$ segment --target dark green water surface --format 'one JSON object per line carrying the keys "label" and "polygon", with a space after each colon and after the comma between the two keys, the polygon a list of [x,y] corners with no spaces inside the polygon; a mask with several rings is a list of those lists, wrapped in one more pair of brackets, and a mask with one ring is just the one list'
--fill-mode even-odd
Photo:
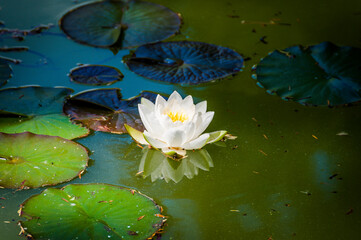
{"label": "dark green water surface", "polygon": [[[210,145],[205,148],[212,158],[214,167],[207,171],[199,170],[198,176],[175,183],[158,180],[152,183],[150,178],[144,179],[136,176],[142,155],[141,149],[136,146],[128,135],[115,135],[97,132],[86,138],[77,140],[91,151],[91,164],[82,178],[71,181],[71,183],[87,183],[100,182],[132,187],[154,198],[165,210],[165,215],[169,216],[162,239],[289,239],[336,240],[361,239],[361,153],[361,106],[329,108],[325,107],[305,107],[297,103],[283,101],[279,97],[268,95],[251,77],[251,67],[269,52],[298,44],[309,45],[331,40],[334,44],[361,47],[361,1],[314,0],[298,1],[276,0],[272,1],[260,0],[253,1],[233,0],[224,1],[208,0],[152,0],[182,14],[184,22],[179,35],[169,40],[191,40],[207,42],[231,48],[251,59],[245,62],[245,68],[236,77],[197,87],[182,87],[144,79],[127,70],[120,60],[130,51],[124,50],[115,55],[111,51],[84,46],[67,39],[58,28],[57,23],[63,13],[76,5],[73,0],[0,0],[0,18],[8,28],[28,29],[39,24],[54,23],[54,27],[42,35],[28,36],[22,43],[11,39],[1,39],[1,46],[27,45],[32,52],[4,53],[5,56],[22,59],[24,64],[13,65],[14,77],[2,88],[25,85],[64,86],[74,89],[75,93],[93,88],[71,82],[66,74],[78,63],[103,64],[118,67],[126,77],[110,87],[120,87],[125,98],[137,95],[142,89],[170,94],[175,89],[184,96],[191,94],[197,101],[208,100],[208,109],[216,112],[208,131],[225,129],[237,136],[236,140],[226,142],[225,147]],[[0,239],[26,239],[19,234],[17,209],[24,200],[44,189],[16,191],[0,189],[0,213]],[[261,25],[273,19],[290,25]],[[264,35],[268,45],[259,41]],[[346,132],[348,136],[338,136],[339,132]]]}

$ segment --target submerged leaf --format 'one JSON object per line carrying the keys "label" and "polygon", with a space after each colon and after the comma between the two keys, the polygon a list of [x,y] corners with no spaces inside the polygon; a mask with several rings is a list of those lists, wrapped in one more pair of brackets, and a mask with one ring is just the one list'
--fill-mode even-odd
{"label": "submerged leaf", "polygon": [[143,123],[142,125],[138,111],[138,105],[140,102],[142,97],[146,98],[154,102],[157,95],[156,93],[148,92],[143,92],[139,95],[130,99],[123,100],[119,89],[103,89],[87,91],[74,96],[67,101],[64,106],[64,112],[74,120],[81,122],[86,126],[96,131],[101,131],[121,134],[127,132],[124,125],[124,123],[138,130],[143,132],[144,128]]}
{"label": "submerged leaf", "polygon": [[84,171],[87,165],[88,159],[88,155],[86,149],[80,145],[74,142],[58,137],[38,135],[27,132],[18,134],[10,134],[0,133],[0,186],[8,188],[35,188],[49,185],[53,185],[73,179]]}
{"label": "submerged leaf", "polygon": [[180,84],[198,84],[211,81],[215,79],[223,78],[236,73],[241,70],[243,63],[243,58],[236,52],[228,48],[206,43],[186,41],[179,41],[175,42],[164,42],[140,46],[133,54],[130,58],[126,59],[125,63],[127,64],[130,70],[144,77],[151,79]]}
{"label": "submerged leaf", "polygon": [[60,26],[64,33],[77,42],[97,47],[110,47],[114,45],[121,48],[127,48],[144,44],[163,40],[175,34],[179,29],[181,24],[181,20],[178,14],[163,6],[153,3],[135,0],[114,0],[110,1],[103,1],[93,2],[76,8],[66,13],[60,21]]}
{"label": "submerged leaf", "polygon": [[166,219],[161,213],[161,207],[156,204],[153,200],[137,191],[112,185],[104,184],[72,184],[60,189],[48,188],[41,193],[30,198],[22,204],[21,215],[28,220],[21,222],[21,226],[36,239],[50,239],[54,240],[73,239],[147,239],[153,236],[162,226]]}
{"label": "submerged leaf", "polygon": [[82,65],[82,66],[72,69],[69,75],[72,81],[82,84],[93,85],[109,85],[121,80],[123,78],[123,74],[117,69],[113,67],[101,65]]}
{"label": "submerged leaf", "polygon": [[89,130],[79,125],[73,124],[68,117],[63,114],[62,111],[64,101],[73,90],[66,88],[56,88],[46,87],[28,86],[30,87],[11,88],[0,90],[0,99],[4,99],[0,103],[0,132],[11,133],[32,132],[32,133],[63,137],[64,138],[71,139],[85,136],[89,134]]}
{"label": "submerged leaf", "polygon": [[305,105],[340,105],[355,102],[361,100],[361,49],[345,46],[339,47],[329,42],[325,42],[310,47],[294,46],[281,51],[276,50],[260,61],[256,68],[257,82],[270,93],[274,93],[286,100],[292,100]]}
{"label": "submerged leaf", "polygon": [[12,70],[10,66],[6,60],[0,57],[0,87],[4,85],[12,76]]}

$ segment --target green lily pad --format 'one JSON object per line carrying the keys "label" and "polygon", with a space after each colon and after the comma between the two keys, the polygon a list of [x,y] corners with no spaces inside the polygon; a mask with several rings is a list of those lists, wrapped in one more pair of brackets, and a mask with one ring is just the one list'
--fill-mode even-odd
{"label": "green lily pad", "polygon": [[60,27],[68,37],[75,41],[84,44],[97,47],[108,47],[116,45],[122,48],[127,48],[141,45],[147,43],[161,41],[175,34],[179,29],[181,24],[181,20],[178,14],[163,6],[153,3],[135,0],[113,0],[109,1],[102,1],[94,2],[75,8],[66,13],[60,20]]}
{"label": "green lily pad", "polygon": [[76,82],[77,83],[89,85],[109,85],[121,80],[124,77],[122,73],[117,69],[113,67],[101,65],[82,65],[82,66],[72,69],[69,75],[72,81]]}
{"label": "green lily pad", "polygon": [[194,176],[198,175],[199,169],[206,171],[210,171],[210,167],[214,167],[212,159],[208,152],[204,149],[193,151],[187,151],[187,157],[180,160],[176,161],[168,157],[160,151],[154,149],[144,148],[143,151],[143,155],[139,166],[139,170],[142,174],[143,178],[151,177],[152,183],[158,179],[164,179],[167,183],[171,180],[177,183],[182,180],[185,175],[188,179],[192,179]]}
{"label": "green lily pad", "polygon": [[139,95],[129,99],[123,99],[119,89],[116,88],[112,89],[101,89],[88,91],[75,95],[66,102],[64,106],[64,112],[74,120],[83,124],[93,130],[120,134],[127,133],[124,123],[140,131],[144,131],[144,127],[140,119],[138,111],[138,105],[140,102],[142,97],[146,98],[154,102],[157,95],[156,93],[148,92],[143,92]]}
{"label": "green lily pad", "polygon": [[340,47],[328,42],[324,42],[317,45],[307,47],[299,46],[294,46],[281,51],[276,50],[260,61],[256,68],[256,77],[259,85],[265,88],[268,92],[276,94],[286,100],[292,100],[305,105],[343,105],[361,100],[361,49],[347,46]]}
{"label": "green lily pad", "polygon": [[0,132],[9,133],[31,132],[44,135],[59,136],[67,139],[71,139],[85,136],[89,134],[89,130],[79,125],[72,123],[69,118],[62,113],[62,110],[64,101],[73,90],[66,88],[57,88],[30,86],[31,87],[11,88],[0,90],[0,99],[4,99],[0,103]]}
{"label": "green lily pad", "polygon": [[6,60],[0,57],[0,87],[4,85],[12,76],[12,70],[10,66]]}
{"label": "green lily pad", "polygon": [[41,135],[37,135],[32,133],[26,132],[27,133],[11,134],[0,133],[0,186],[8,188],[35,188],[49,185],[53,185],[71,180],[83,172],[87,166],[88,158],[87,150],[77,143],[58,137]]}
{"label": "green lily pad", "polygon": [[21,226],[36,239],[64,240],[65,239],[147,239],[153,236],[162,226],[166,219],[161,213],[161,207],[156,204],[152,199],[137,191],[112,185],[104,184],[72,184],[60,189],[48,188],[41,193],[31,197],[23,203],[20,212],[20,216],[25,217],[26,221],[21,222]]}

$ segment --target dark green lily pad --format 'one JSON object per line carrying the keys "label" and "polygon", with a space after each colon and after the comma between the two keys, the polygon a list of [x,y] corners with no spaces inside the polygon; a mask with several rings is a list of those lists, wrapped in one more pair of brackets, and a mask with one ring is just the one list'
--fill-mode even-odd
{"label": "dark green lily pad", "polygon": [[12,70],[10,66],[6,60],[0,57],[0,87],[4,85],[12,76]]}
{"label": "dark green lily pad", "polygon": [[157,95],[156,93],[148,92],[143,92],[139,95],[130,99],[125,100],[123,99],[119,89],[115,88],[113,89],[105,89],[93,90],[81,93],[74,96],[67,101],[64,106],[64,113],[71,117],[72,119],[82,123],[89,128],[98,131],[108,132],[120,134],[127,132],[123,124],[126,124],[140,131],[144,131],[144,127],[140,119],[138,111],[138,105],[140,102],[142,97],[146,98],[154,102]]}
{"label": "dark green lily pad", "polygon": [[64,138],[71,139],[85,136],[89,134],[89,130],[79,125],[72,123],[69,118],[62,113],[62,110],[64,101],[73,90],[66,88],[55,88],[31,86],[29,87],[11,88],[0,90],[0,113],[0,132],[9,133],[13,133],[30,132],[44,135],[59,136]]}
{"label": "dark green lily pad", "polygon": [[64,32],[68,36],[75,41],[92,46],[99,47],[110,47],[115,45],[121,48],[127,48],[141,45],[147,43],[161,41],[175,34],[179,29],[181,24],[181,20],[178,14],[163,6],[149,2],[133,0],[112,0],[110,1],[103,1],[93,2],[76,8],[66,13],[60,20],[60,27]]}
{"label": "dark green lily pad", "polygon": [[243,58],[236,52],[228,48],[206,43],[186,41],[179,41],[175,42],[164,42],[140,46],[125,62],[128,66],[130,70],[142,76],[147,78],[166,82],[182,84],[198,84],[211,81],[215,79],[223,78],[236,73],[240,71],[243,65]]}
{"label": "dark green lily pad", "polygon": [[54,185],[63,182],[69,181],[83,172],[87,166],[88,156],[86,149],[77,143],[59,137],[31,134],[33,133],[25,132],[27,133],[11,134],[0,133],[0,186],[8,188],[35,188],[50,185]]}
{"label": "dark green lily pad", "polygon": [[77,83],[89,85],[109,85],[121,80],[124,77],[122,73],[117,69],[113,67],[101,65],[82,65],[82,66],[72,69],[69,75],[72,81],[76,82]]}
{"label": "dark green lily pad", "polygon": [[36,239],[64,240],[65,239],[147,239],[153,236],[162,226],[166,219],[161,213],[161,207],[156,204],[152,199],[137,191],[112,185],[104,184],[71,184],[61,189],[49,188],[37,195],[31,197],[21,205],[20,216],[25,217],[26,221],[21,222],[21,226]]}
{"label": "dark green lily pad", "polygon": [[185,175],[188,179],[192,179],[194,176],[198,175],[199,169],[206,171],[209,171],[212,166],[213,168],[213,162],[211,157],[208,152],[204,149],[193,151],[187,151],[187,157],[180,160],[176,161],[167,156],[158,150],[145,148],[143,150],[143,155],[140,163],[138,172],[142,173],[143,178],[151,177],[152,183],[158,179],[164,179],[167,183],[171,180],[177,183],[182,180]]}
{"label": "dark green lily pad", "polygon": [[307,47],[295,46],[280,51],[276,50],[260,61],[256,69],[256,75],[258,83],[271,93],[274,93],[286,100],[292,100],[305,105],[330,105],[328,106],[347,104],[361,100],[361,49],[346,46],[340,47],[328,42],[324,42],[320,44]]}

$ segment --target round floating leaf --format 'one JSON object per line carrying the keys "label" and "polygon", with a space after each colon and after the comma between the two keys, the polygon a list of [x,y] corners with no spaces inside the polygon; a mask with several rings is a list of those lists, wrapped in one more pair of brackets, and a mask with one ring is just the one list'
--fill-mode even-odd
{"label": "round floating leaf", "polygon": [[12,76],[12,70],[10,66],[6,60],[0,57],[0,87],[4,85]]}
{"label": "round floating leaf", "polygon": [[307,105],[340,105],[355,102],[361,100],[361,49],[345,46],[339,47],[329,42],[325,42],[310,47],[294,46],[280,51],[276,50],[260,61],[256,69],[256,75],[258,83],[271,93],[275,93],[286,100],[292,100]]}
{"label": "round floating leaf", "polygon": [[88,160],[88,155],[86,149],[74,142],[58,137],[32,134],[27,132],[18,134],[10,134],[0,133],[0,186],[8,188],[35,188],[49,185],[53,185],[70,180],[82,173],[86,168]]}
{"label": "round floating leaf", "polygon": [[162,226],[166,219],[161,214],[161,207],[156,204],[152,199],[134,190],[124,188],[112,185],[102,184],[72,184],[60,189],[48,188],[41,193],[30,198],[23,203],[20,212],[22,217],[26,217],[26,221],[21,222],[21,226],[36,239],[48,239],[52,240],[77,239],[147,239],[153,236]]}
{"label": "round floating leaf", "polygon": [[74,96],[65,103],[63,111],[73,119],[82,123],[86,126],[96,131],[101,131],[121,134],[127,132],[124,126],[126,124],[140,131],[145,130],[140,118],[138,111],[138,105],[140,102],[142,97],[146,98],[154,102],[157,95],[156,93],[148,92],[143,92],[139,95],[133,98],[127,100],[123,100],[119,89],[98,89],[100,90],[95,90],[84,92]]}
{"label": "round floating leaf", "polygon": [[123,78],[123,74],[117,69],[113,67],[106,66],[100,65],[82,65],[84,66],[77,67],[71,70],[69,77],[70,77],[72,81],[82,84],[93,85],[109,85],[121,80]]}
{"label": "round floating leaf", "polygon": [[60,21],[60,26],[64,33],[74,40],[80,43],[98,47],[109,47],[115,45],[121,48],[126,48],[141,45],[147,43],[161,41],[173,35],[179,30],[181,23],[180,17],[169,9],[160,5],[143,1],[129,0],[131,1],[121,0],[106,1],[94,2],[81,6],[70,11],[65,14]]}
{"label": "round floating leaf", "polygon": [[63,103],[66,97],[74,91],[68,88],[56,87],[54,88],[50,87],[28,86],[29,87],[9,88],[0,90],[0,99],[3,99],[0,102],[0,111],[15,114],[28,116],[49,114],[62,112]]}
{"label": "round floating leaf", "polygon": [[64,115],[62,110],[64,101],[73,90],[66,88],[54,88],[48,87],[28,86],[30,87],[11,88],[0,90],[0,113],[0,132],[13,133],[18,133],[28,131],[38,134],[42,134],[54,136],[59,136],[69,139],[81,137],[88,135],[89,130],[79,125],[74,124]]}
{"label": "round floating leaf", "polygon": [[243,63],[243,58],[236,52],[228,48],[206,43],[185,41],[178,41],[176,42],[164,42],[140,46],[125,62],[128,66],[130,70],[146,78],[173,83],[184,84],[198,84],[225,77],[236,73],[241,70]]}
{"label": "round floating leaf", "polygon": [[27,117],[19,116],[4,116],[0,117],[0,132],[7,133],[14,133],[31,132],[36,134],[57,136],[68,139],[72,139],[81,137],[85,136],[89,134],[89,130],[79,125],[72,123],[68,117],[64,115],[60,114],[49,114],[47,115],[43,115]]}

